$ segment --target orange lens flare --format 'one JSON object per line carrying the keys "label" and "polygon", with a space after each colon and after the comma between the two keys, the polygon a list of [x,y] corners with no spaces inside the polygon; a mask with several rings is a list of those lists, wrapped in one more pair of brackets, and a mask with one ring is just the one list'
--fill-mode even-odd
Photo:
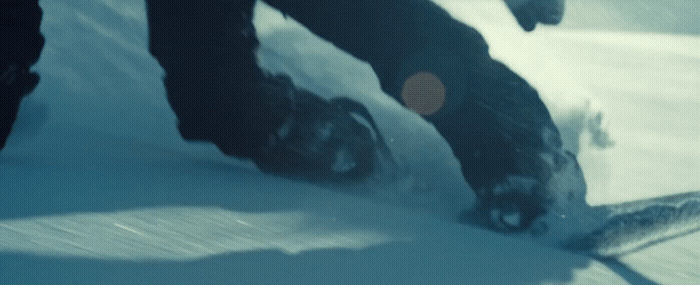
{"label": "orange lens flare", "polygon": [[402,88],[401,95],[403,102],[407,107],[421,115],[430,115],[440,110],[445,105],[445,87],[441,80],[435,75],[429,72],[419,72],[406,79]]}

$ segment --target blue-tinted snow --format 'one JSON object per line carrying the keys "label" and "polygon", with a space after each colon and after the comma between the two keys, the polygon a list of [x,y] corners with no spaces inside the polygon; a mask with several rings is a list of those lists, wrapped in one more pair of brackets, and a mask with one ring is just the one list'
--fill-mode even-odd
{"label": "blue-tinted snow", "polygon": [[[693,283],[700,278],[700,234],[690,235],[622,258],[622,268],[610,269],[593,260],[450,222],[450,216],[473,199],[446,145],[431,127],[382,94],[369,67],[317,41],[270,9],[259,8],[256,22],[262,40],[261,63],[272,70],[292,72],[296,83],[323,94],[348,94],[366,103],[411,175],[392,184],[370,184],[359,186],[387,190],[373,195],[349,195],[346,189],[326,189],[259,173],[247,162],[228,159],[208,145],[187,144],[178,136],[160,79],[162,71],[147,52],[145,17],[142,1],[41,1],[45,16],[42,28],[48,40],[37,69],[43,77],[36,91],[23,103],[19,121],[6,149],[0,155],[0,282],[5,283],[514,283],[615,283],[648,279],[663,283]],[[602,204],[700,189],[700,133],[699,114],[700,40],[697,36],[672,34],[655,28],[652,35],[620,25],[609,31],[586,29],[586,23],[565,23],[560,27],[539,27],[533,34],[522,33],[499,1],[444,1],[440,1],[454,16],[480,28],[491,45],[492,52],[534,84],[552,110],[570,148],[578,150],[589,184],[589,202]],[[587,14],[579,0],[568,10],[574,21]]]}

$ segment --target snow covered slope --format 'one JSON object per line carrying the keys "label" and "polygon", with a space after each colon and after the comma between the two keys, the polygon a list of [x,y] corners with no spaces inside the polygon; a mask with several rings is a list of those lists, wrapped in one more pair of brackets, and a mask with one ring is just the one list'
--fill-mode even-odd
{"label": "snow covered slope", "polygon": [[[564,27],[625,31],[647,32],[659,33],[700,34],[700,2],[691,0],[682,1],[674,0],[657,0],[653,1],[643,0],[567,0],[567,8],[571,11],[560,25]],[[584,11],[587,13],[576,13],[576,11]]]}
{"label": "snow covered slope", "polygon": [[[187,144],[178,136],[160,79],[162,71],[147,52],[145,12],[141,0],[41,1],[46,14],[42,27],[48,41],[37,68],[43,79],[35,92],[24,102],[16,128],[0,158],[0,283],[302,283],[612,283],[652,281],[687,285],[700,281],[700,234],[691,235],[624,257],[620,263],[607,266],[589,258],[453,223],[453,215],[474,201],[470,190],[459,174],[457,163],[432,127],[382,94],[370,68],[315,38],[267,7],[258,7],[256,23],[262,44],[260,63],[271,70],[290,72],[297,83],[327,96],[346,94],[366,103],[386,135],[389,145],[406,166],[410,175],[398,181],[376,181],[340,189],[328,189],[259,173],[248,162],[225,158],[209,145]],[[566,136],[568,146],[579,152],[590,186],[589,201],[596,205],[700,189],[700,146],[699,102],[700,38],[667,34],[655,35],[539,27],[533,34],[522,33],[499,1],[440,1],[454,16],[478,27],[490,42],[494,55],[510,65],[540,89]]]}

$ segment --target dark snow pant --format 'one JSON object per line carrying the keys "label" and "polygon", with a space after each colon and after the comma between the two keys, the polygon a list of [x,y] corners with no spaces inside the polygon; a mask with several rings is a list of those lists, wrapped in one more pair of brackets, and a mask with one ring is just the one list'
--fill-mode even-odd
{"label": "dark snow pant", "polygon": [[275,122],[267,122],[269,112],[262,103],[255,88],[262,77],[262,72],[257,65],[255,54],[258,42],[251,20],[254,0],[187,1],[147,0],[150,50],[166,72],[164,80],[169,103],[178,117],[180,134],[187,140],[203,140],[215,142],[226,154],[242,157],[251,157],[273,129]]}
{"label": "dark snow pant", "polygon": [[42,11],[38,5],[38,0],[0,0],[0,151],[4,146],[16,118],[20,102],[23,96],[29,93],[37,85],[39,78],[37,74],[29,71],[30,66],[37,62],[44,44],[44,38],[40,32],[40,24],[42,16]]}

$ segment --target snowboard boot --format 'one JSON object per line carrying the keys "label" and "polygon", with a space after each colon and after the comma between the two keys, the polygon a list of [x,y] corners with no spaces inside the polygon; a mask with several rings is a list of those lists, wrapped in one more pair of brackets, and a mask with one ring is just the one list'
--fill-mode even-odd
{"label": "snowboard boot", "polygon": [[282,118],[282,124],[268,135],[268,139],[260,148],[258,153],[252,158],[260,169],[268,173],[314,181],[351,182],[366,178],[376,170],[381,163],[393,163],[392,157],[373,119],[365,107],[356,101],[346,98],[337,98],[326,100],[304,89],[296,88],[288,77],[282,75],[268,76],[264,78],[260,88],[261,93],[268,103],[273,116]]}

